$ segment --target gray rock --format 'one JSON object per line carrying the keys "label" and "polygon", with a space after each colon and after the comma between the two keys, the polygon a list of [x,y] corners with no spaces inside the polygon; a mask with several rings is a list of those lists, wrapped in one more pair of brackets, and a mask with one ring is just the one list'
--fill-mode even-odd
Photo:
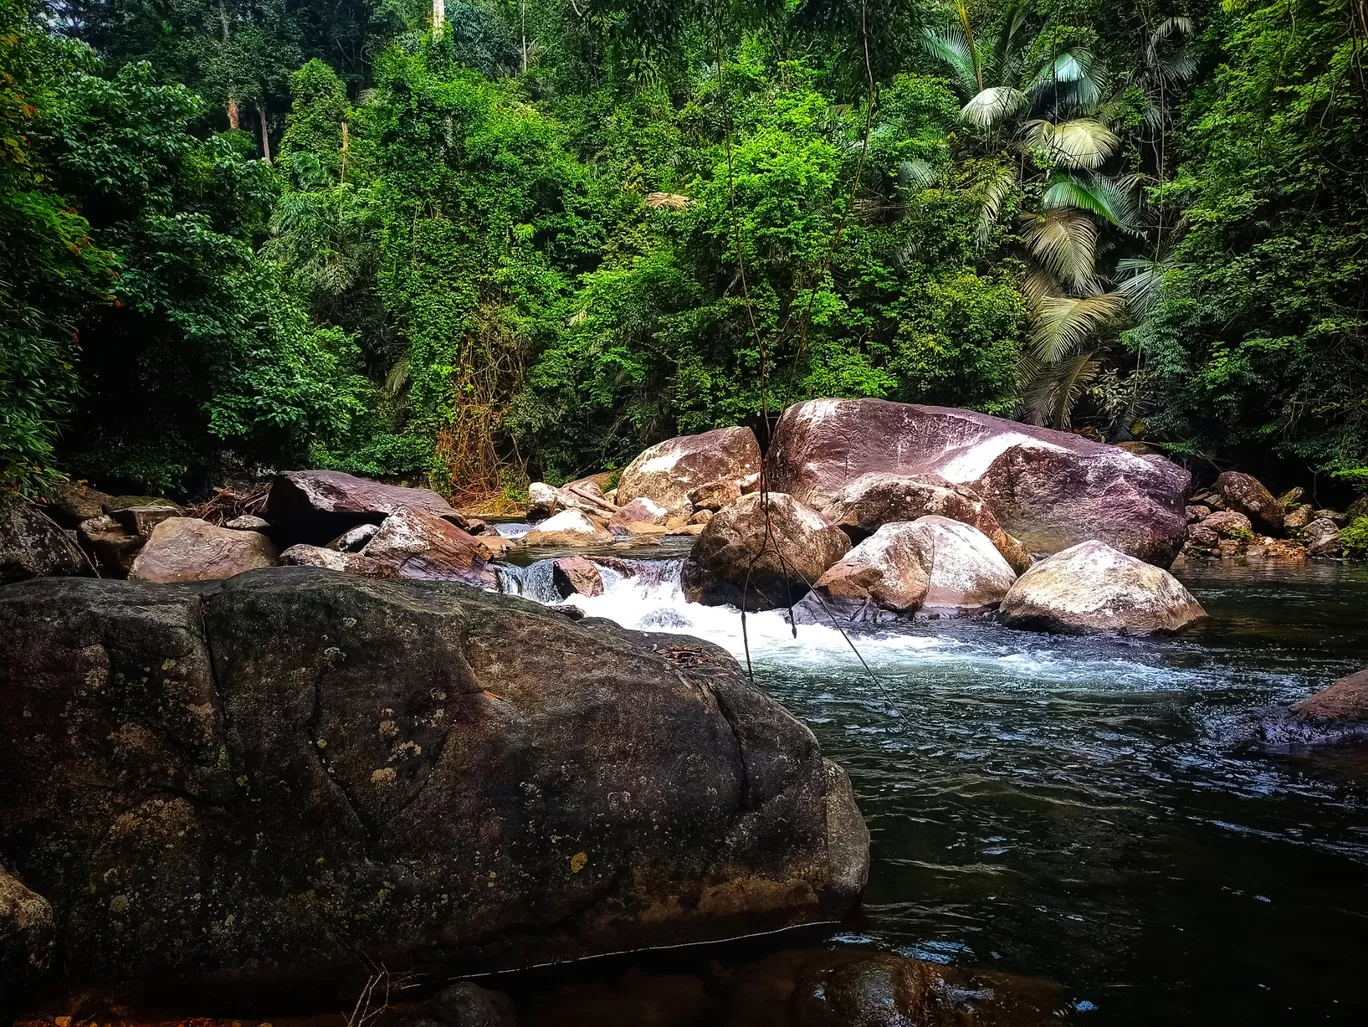
{"label": "gray rock", "polygon": [[131,579],[161,583],[202,581],[228,578],[249,570],[273,566],[278,562],[278,553],[271,540],[258,533],[228,530],[196,518],[175,516],[159,522],[134,559],[128,575]]}
{"label": "gray rock", "polygon": [[244,514],[227,521],[223,526],[229,530],[250,531],[265,533],[270,531],[270,524],[264,518],[248,514]]}
{"label": "gray rock", "polygon": [[517,1027],[516,1009],[508,996],[501,992],[487,990],[471,982],[460,982],[445,989],[435,997],[422,1004],[411,1017],[401,1021],[399,1027]]}
{"label": "gray rock", "polygon": [[168,505],[153,504],[149,505],[128,506],[112,511],[110,515],[124,530],[145,540],[151,537],[156,526],[166,520],[183,516],[183,511]]}
{"label": "gray rock", "polygon": [[1290,533],[1299,531],[1309,525],[1314,518],[1314,507],[1310,504],[1303,503],[1287,511],[1284,517],[1284,530]]}
{"label": "gray rock", "polygon": [[1000,620],[1010,627],[1067,634],[1113,633],[1135,635],[1178,631],[1206,617],[1205,611],[1184,587],[1167,571],[1126,555],[1101,542],[1089,540],[1033,565],[1010,589],[1001,605]]}
{"label": "gray rock", "polygon": [[804,618],[822,624],[827,616],[854,622],[883,621],[885,614],[908,616],[921,607],[930,587],[933,554],[929,549],[930,540],[926,532],[909,523],[891,523],[884,525],[852,549],[818,579],[811,594],[802,601]]}
{"label": "gray rock", "polygon": [[536,604],[445,582],[373,581],[310,568],[286,567],[248,573],[212,587],[51,578],[0,588],[0,738],[0,858],[53,906],[61,988],[129,1002],[179,991],[207,1004],[243,991],[316,1001],[357,985],[357,951],[389,969],[468,974],[646,947],[705,942],[839,918],[857,901],[868,871],[868,835],[843,772],[823,759],[811,732],[747,679],[729,653],[697,639],[629,631],[597,619],[578,623]]}
{"label": "gray rock", "polygon": [[779,421],[768,457],[771,487],[823,510],[848,482],[872,471],[900,475],[936,474],[951,482],[967,486],[985,500],[1002,526],[1031,552],[1054,552],[1095,537],[1135,556],[1167,567],[1186,538],[1185,500],[1191,479],[1187,471],[1164,459],[1151,460],[1076,436],[964,410],[874,400],[818,399],[789,406]]}
{"label": "gray rock", "polygon": [[36,577],[81,575],[90,572],[86,560],[77,544],[50,518],[41,510],[14,494],[0,492],[0,585]]}
{"label": "gray rock", "polygon": [[1307,525],[1298,535],[1306,546],[1307,556],[1312,557],[1338,557],[1342,551],[1339,528],[1331,519],[1319,518]]}
{"label": "gray rock", "polygon": [[395,563],[374,559],[358,553],[344,552],[302,544],[298,544],[287,549],[280,554],[280,564],[287,566],[311,566],[371,578],[397,578],[401,576]]}
{"label": "gray rock", "polygon": [[113,500],[112,496],[76,482],[65,481],[55,486],[45,498],[43,506],[45,512],[63,528],[74,529],[82,522],[102,515],[105,511],[105,505]]}
{"label": "gray rock", "polygon": [[331,541],[325,548],[341,552],[360,552],[378,532],[381,527],[377,524],[366,523],[350,529]]}

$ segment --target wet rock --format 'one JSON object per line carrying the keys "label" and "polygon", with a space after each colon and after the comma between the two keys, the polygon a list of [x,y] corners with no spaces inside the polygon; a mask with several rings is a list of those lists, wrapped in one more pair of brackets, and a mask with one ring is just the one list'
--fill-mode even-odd
{"label": "wet rock", "polygon": [[1271,711],[1260,718],[1256,732],[1263,741],[1281,745],[1331,745],[1368,740],[1368,669],[1340,678],[1327,687],[1287,709]]}
{"label": "wet rock", "polygon": [[1347,513],[1342,512],[1331,509],[1318,509],[1313,511],[1312,520],[1328,520],[1338,528],[1342,528],[1348,524],[1350,519]]}
{"label": "wet rock", "polygon": [[566,510],[539,523],[537,527],[523,536],[523,542],[530,546],[571,547],[609,544],[613,537],[609,531],[580,510]]}
{"label": "wet rock", "polygon": [[1035,565],[1018,579],[1003,601],[999,617],[1009,627],[1066,634],[1114,633],[1134,635],[1179,631],[1206,617],[1206,613],[1188,591],[1168,572],[1120,552],[1101,542],[1091,541],[1074,546]]}
{"label": "wet rock", "polygon": [[702,529],[683,568],[683,590],[687,600],[712,605],[732,604],[752,611],[785,607],[800,600],[823,574],[850,549],[846,534],[820,514],[783,493],[770,492],[767,497],[752,493],[715,515]]}
{"label": "wet rock", "polygon": [[964,410],[873,400],[820,399],[788,407],[779,421],[770,454],[771,486],[815,507],[825,508],[848,482],[873,471],[907,476],[931,473],[973,489],[989,506],[1005,531],[1016,537],[1030,552],[1054,552],[1095,536],[1146,561],[1168,566],[1186,537],[1185,499],[1190,482],[1189,472],[1161,458],[1153,461],[1077,436]]}
{"label": "wet rock", "polygon": [[77,528],[82,522],[101,516],[105,511],[105,505],[112,501],[114,497],[79,483],[67,481],[56,485],[45,499],[43,505],[44,512],[61,527],[69,529]]}
{"label": "wet rock", "polygon": [[270,531],[270,524],[265,519],[254,515],[244,514],[225,522],[224,527],[232,530],[251,531],[266,533]]}
{"label": "wet rock", "polygon": [[1009,1027],[1040,1027],[1069,1023],[1063,991],[1054,982],[940,965],[896,955],[845,948],[832,950],[792,950],[779,952],[734,971],[728,1012],[723,1022],[728,1027]]}
{"label": "wet rock", "polygon": [[708,510],[716,512],[739,501],[742,495],[742,480],[729,480],[709,482],[690,491],[687,498],[695,510]]}
{"label": "wet rock", "polygon": [[922,612],[928,615],[954,617],[971,615],[996,608],[1016,580],[1017,575],[989,539],[973,526],[940,516],[926,516],[912,523],[912,531],[920,536],[923,551],[930,555],[928,590],[922,605]]}
{"label": "wet rock", "polygon": [[89,572],[88,565],[77,544],[62,528],[42,511],[15,494],[0,492],[0,585],[36,577],[80,575]]}
{"label": "wet rock", "polygon": [[52,962],[55,934],[53,911],[46,900],[29,889],[0,864],[0,1022],[8,1023],[10,1016],[48,974]]}
{"label": "wet rock", "polygon": [[603,595],[604,587],[598,568],[586,558],[579,556],[557,559],[553,565],[552,576],[554,586],[563,599],[575,594],[591,597]]}
{"label": "wet rock", "polygon": [[716,513],[713,509],[703,508],[695,511],[689,518],[687,523],[690,525],[706,525]]}
{"label": "wet rock", "polygon": [[646,449],[624,469],[619,479],[617,497],[619,505],[625,506],[636,498],[645,497],[672,513],[691,512],[689,493],[698,487],[712,483],[731,482],[741,487],[746,479],[759,473],[761,466],[760,448],[752,431],[744,427],[725,427],[699,434],[670,439]]}
{"label": "wet rock", "polygon": [[127,532],[145,539],[150,539],[157,525],[168,519],[182,517],[183,513],[172,507],[156,504],[124,507],[109,514]]}
{"label": "wet rock", "polygon": [[488,564],[487,551],[478,540],[444,518],[406,507],[389,516],[362,551],[363,556],[394,565],[400,576],[406,578],[460,581],[481,588],[494,589],[498,587],[496,574]]}
{"label": "wet rock", "polygon": [[1190,505],[1185,508],[1185,516],[1189,524],[1199,523],[1204,520],[1212,514],[1211,508],[1204,505]]}
{"label": "wet rock", "polygon": [[1340,556],[1342,549],[1339,527],[1330,519],[1321,518],[1312,521],[1299,533],[1299,537],[1306,547],[1307,556],[1326,558]]}
{"label": "wet rock", "polygon": [[217,527],[197,518],[172,517],[157,524],[135,558],[129,572],[129,579],[160,583],[200,581],[225,579],[250,570],[273,566],[278,562],[278,553],[271,540],[257,533],[236,531]]}
{"label": "wet rock", "polygon": [[52,905],[62,957],[56,985],[123,1003],[182,993],[209,1004],[251,988],[255,1001],[282,995],[302,1004],[356,983],[357,951],[396,973],[413,967],[438,976],[557,961],[650,946],[706,942],[839,918],[855,904],[868,874],[868,835],[843,772],[822,759],[813,734],[746,678],[729,653],[700,640],[628,631],[603,620],[577,622],[536,604],[443,582],[373,581],[311,568],[282,567],[203,587],[63,578],[24,582],[0,590],[0,738],[0,859]]}
{"label": "wet rock", "polygon": [[852,622],[883,620],[886,614],[906,616],[921,608],[930,587],[932,556],[927,532],[910,523],[892,523],[884,525],[852,549],[818,579],[811,594],[802,601],[804,619],[824,623],[828,615]]}
{"label": "wet rock", "polygon": [[823,513],[858,542],[885,524],[914,521],[923,516],[941,516],[971,525],[988,537],[1014,570],[1019,574],[1031,564],[1029,554],[1020,542],[1004,531],[987,503],[970,488],[952,483],[935,474],[913,475],[895,475],[875,472],[861,476],[843,486]]}
{"label": "wet rock", "polygon": [[325,548],[340,552],[360,552],[380,530],[380,525],[367,523],[349,529],[328,543]]}
{"label": "wet rock", "polygon": [[1239,472],[1229,471],[1220,474],[1209,491],[1213,503],[1223,509],[1242,514],[1247,517],[1255,529],[1265,534],[1279,534],[1283,530],[1284,506],[1253,476]]}
{"label": "wet rock", "polygon": [[336,471],[305,470],[283,472],[273,480],[265,509],[265,517],[272,525],[284,545],[299,542],[324,545],[350,528],[367,523],[380,524],[391,514],[407,509],[459,523],[459,514],[437,493],[428,489],[388,485]]}
{"label": "wet rock", "polygon": [[487,990],[471,982],[460,982],[445,989],[435,997],[422,1004],[411,1017],[401,1021],[399,1027],[517,1027],[516,1009],[507,995],[501,992]]}
{"label": "wet rock", "polygon": [[1253,529],[1249,518],[1242,513],[1229,511],[1218,511],[1200,522],[1202,527],[1216,534],[1219,538],[1243,540],[1247,541],[1253,537]]}
{"label": "wet rock", "polygon": [[1293,507],[1284,516],[1284,530],[1291,532],[1297,532],[1309,525],[1314,518],[1314,507],[1310,504],[1303,503]]}
{"label": "wet rock", "polygon": [[298,544],[287,549],[280,554],[280,564],[287,566],[303,566],[316,567],[369,578],[400,578],[399,569],[394,563],[371,558],[358,553],[338,551],[304,544]]}
{"label": "wet rock", "polygon": [[1323,723],[1337,721],[1349,721],[1360,722],[1368,727],[1368,669],[1338,679],[1325,689],[1294,705],[1291,711],[1299,718],[1308,722]]}
{"label": "wet rock", "polygon": [[81,523],[76,532],[80,545],[91,557],[101,577],[126,578],[138,553],[146,542],[145,538],[129,532],[110,515],[103,514]]}
{"label": "wet rock", "polygon": [[619,527],[630,530],[629,526],[634,524],[665,525],[670,518],[670,512],[660,505],[645,497],[639,497],[619,509],[608,522],[609,531]]}

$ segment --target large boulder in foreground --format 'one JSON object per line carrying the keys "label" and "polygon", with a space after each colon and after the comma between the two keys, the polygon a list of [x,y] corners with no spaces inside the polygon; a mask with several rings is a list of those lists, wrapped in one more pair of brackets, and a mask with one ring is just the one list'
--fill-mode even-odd
{"label": "large boulder in foreground", "polygon": [[428,489],[389,485],[337,471],[317,470],[285,471],[274,478],[263,513],[283,546],[303,542],[322,546],[354,526],[367,523],[380,524],[391,514],[406,509],[459,521],[459,514],[437,493]]}
{"label": "large boulder in foreground", "polygon": [[201,581],[228,578],[247,571],[276,565],[279,555],[273,543],[265,535],[217,527],[197,518],[176,516],[158,522],[134,559],[129,574],[130,579],[161,583]]}
{"label": "large boulder in foreground", "polygon": [[1072,547],[1036,564],[1018,579],[1002,603],[999,617],[1010,627],[1067,634],[1113,633],[1136,635],[1178,631],[1206,617],[1205,611],[1181,583],[1166,571],[1129,556],[1101,542],[1089,541]]}
{"label": "large boulder in foreground", "polygon": [[1241,514],[1248,518],[1254,530],[1264,534],[1277,535],[1284,529],[1285,507],[1264,485],[1251,475],[1233,471],[1228,471],[1219,475],[1209,491],[1210,502],[1222,509]]}
{"label": "large boulder in foreground", "polygon": [[121,1000],[188,996],[206,1005],[251,989],[253,999],[334,1000],[338,988],[359,989],[373,965],[449,976],[654,946],[702,942],[841,917],[856,901],[867,879],[869,839],[844,772],[822,758],[811,732],[747,680],[729,653],[700,640],[636,632],[454,583],[368,580],[310,568],[283,567],[244,575],[212,587],[50,578],[0,588],[0,738],[0,860],[50,903],[58,926],[56,982],[67,991]]}
{"label": "large boulder in foreground", "polygon": [[35,577],[77,575],[87,573],[87,565],[80,549],[61,527],[39,509],[13,494],[0,492],[0,585]]}
{"label": "large boulder in foreground", "polygon": [[783,493],[752,493],[718,513],[703,527],[683,567],[682,580],[686,600],[711,605],[733,605],[751,611],[783,608],[802,599],[817,580],[850,549],[846,534],[820,514]]}
{"label": "large boulder in foreground", "polygon": [[1029,553],[1019,541],[1004,531],[987,503],[970,488],[950,482],[936,474],[902,475],[872,472],[846,483],[822,512],[858,542],[885,524],[915,521],[924,516],[941,516],[971,525],[990,539],[1014,571],[1021,574],[1030,564]]}
{"label": "large boulder in foreground", "polygon": [[1161,458],[1145,458],[1073,435],[964,410],[875,400],[818,399],[787,408],[777,426],[769,458],[770,486],[823,510],[848,482],[873,471],[902,475],[934,473],[952,482],[969,486],[988,503],[1001,525],[1033,552],[1054,552],[1095,537],[1143,560],[1165,566],[1172,562],[1187,535],[1184,502],[1191,480],[1187,471]]}
{"label": "large boulder in foreground", "polygon": [[721,482],[732,482],[743,491],[751,486],[761,470],[761,452],[753,432],[747,427],[724,427],[695,435],[676,437],[650,447],[637,456],[620,475],[616,498],[618,507],[627,506],[632,500],[644,497],[674,514],[692,512],[689,493],[700,486]]}

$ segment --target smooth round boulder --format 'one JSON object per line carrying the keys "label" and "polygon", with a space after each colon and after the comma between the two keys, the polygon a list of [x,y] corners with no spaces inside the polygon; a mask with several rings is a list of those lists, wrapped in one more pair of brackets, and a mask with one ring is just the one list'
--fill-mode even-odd
{"label": "smooth round boulder", "polygon": [[752,431],[745,427],[723,427],[699,434],[668,439],[643,451],[624,469],[619,479],[616,498],[619,506],[625,506],[638,497],[646,497],[673,514],[693,512],[688,494],[697,487],[717,482],[732,482],[744,491],[745,485],[760,472],[762,460],[758,443]]}
{"label": "smooth round boulder", "polygon": [[851,622],[876,622],[898,616],[909,616],[921,607],[930,588],[932,560],[927,532],[910,523],[884,524],[852,549],[817,580],[810,595],[802,601],[804,619],[821,623],[828,616]]}
{"label": "smooth round boulder", "polygon": [[14,494],[0,492],[0,585],[36,577],[80,575],[88,571],[87,563],[75,541],[55,522],[42,511]]}
{"label": "smooth round boulder", "polygon": [[1207,614],[1185,587],[1166,570],[1153,566],[1095,540],[1081,543],[1035,564],[1013,584],[1002,603],[999,616],[1008,627],[1064,634],[1112,633],[1130,635],[1177,632],[1205,618]]}
{"label": "smooth round boulder", "polygon": [[1247,540],[1253,536],[1253,527],[1251,521],[1245,514],[1235,511],[1217,511],[1200,522],[1200,526],[1214,533],[1220,538],[1240,540]]}
{"label": "smooth round boulder", "polygon": [[987,536],[971,525],[940,516],[925,516],[912,523],[911,530],[918,537],[929,562],[928,590],[921,607],[923,614],[941,617],[969,616],[996,608],[1016,580],[1016,573]]}
{"label": "smooth round boulder", "polygon": [[1029,554],[1019,541],[1004,531],[987,503],[970,488],[950,482],[936,474],[902,475],[873,471],[846,483],[822,513],[848,533],[857,543],[885,524],[915,521],[924,516],[941,516],[971,525],[988,537],[1014,570],[1019,574],[1031,564]]}
{"label": "smooth round boulder", "polygon": [[279,567],[245,574],[211,587],[67,578],[23,582],[0,589],[0,738],[0,862],[52,905],[57,932],[53,987],[122,1004],[189,996],[206,1008],[242,996],[329,1008],[341,988],[356,995],[374,965],[440,979],[650,947],[705,943],[839,919],[859,900],[868,872],[869,838],[844,772],[823,759],[814,735],[746,677],[730,653],[696,638],[630,631],[604,620],[573,621],[557,610],[450,582],[365,579],[311,568]]}
{"label": "smooth round boulder", "polygon": [[584,511],[577,509],[567,509],[538,523],[536,527],[524,535],[522,541],[528,546],[573,547],[604,545],[612,542],[613,536],[608,530],[592,519]]}
{"label": "smooth round boulder", "polygon": [[229,578],[247,571],[277,565],[279,553],[272,541],[263,534],[217,527],[197,518],[174,516],[158,522],[134,559],[128,575],[131,580],[161,583],[205,581]]}
{"label": "smooth round boulder", "polygon": [[686,600],[707,605],[732,605],[750,611],[784,608],[802,599],[821,576],[848,552],[851,544],[843,531],[820,514],[784,493],[752,493],[716,514],[702,529],[683,567],[683,588]]}
{"label": "smooth round boulder", "polygon": [[1341,678],[1319,692],[1291,707],[1293,714],[1303,721],[1318,723],[1341,721],[1357,722],[1368,725],[1368,669]]}
{"label": "smooth round boulder", "polygon": [[1255,530],[1265,534],[1275,535],[1283,531],[1285,511],[1283,505],[1264,485],[1251,475],[1228,470],[1219,475],[1209,491],[1212,502],[1226,510],[1242,514],[1248,518]]}

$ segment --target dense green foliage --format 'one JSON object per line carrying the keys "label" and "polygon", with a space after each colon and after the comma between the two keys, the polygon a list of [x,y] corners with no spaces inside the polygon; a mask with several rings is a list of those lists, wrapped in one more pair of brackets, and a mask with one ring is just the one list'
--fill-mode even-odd
{"label": "dense green foliage", "polygon": [[695,0],[452,0],[436,32],[426,2],[279,3],[275,0],[76,0],[46,9],[0,0],[0,301],[0,478],[32,488],[60,471],[130,488],[187,491],[238,468],[305,462],[406,479],[474,497],[620,465],[643,445],[669,434],[764,420],[798,397],[848,394],[967,406],[1220,461],[1249,451],[1336,471],[1368,464],[1368,210],[1362,5],[1342,0],[1152,0],[1133,6],[1074,0],[699,2]]}

